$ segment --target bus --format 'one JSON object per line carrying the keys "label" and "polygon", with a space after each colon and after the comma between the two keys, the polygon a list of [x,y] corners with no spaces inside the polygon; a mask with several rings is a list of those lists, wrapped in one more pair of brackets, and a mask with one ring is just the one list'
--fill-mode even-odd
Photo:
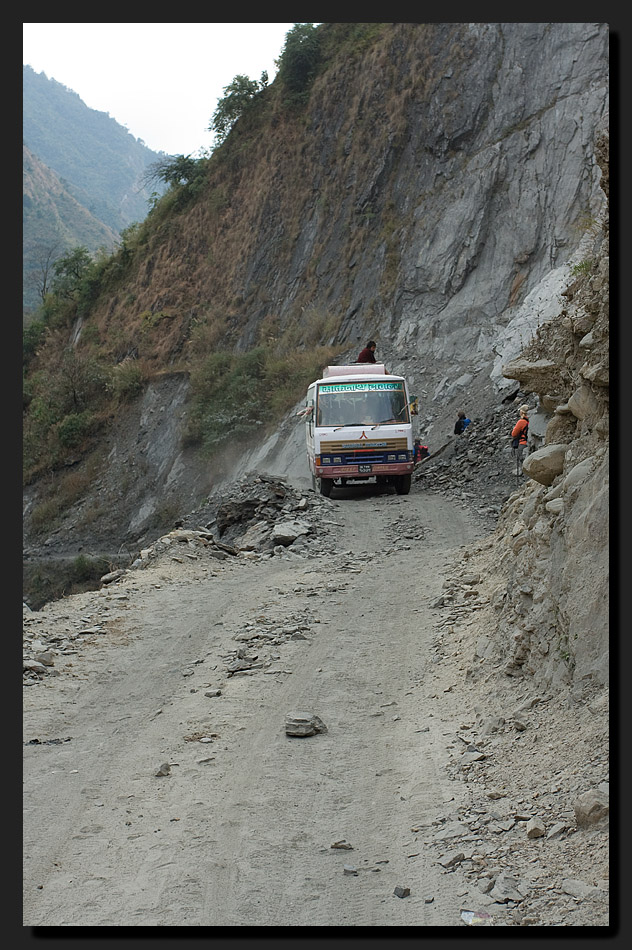
{"label": "bus", "polygon": [[414,463],[413,449],[412,416],[417,413],[417,399],[410,396],[405,377],[386,373],[384,364],[363,364],[324,367],[322,378],[311,383],[307,391],[305,407],[298,413],[305,418],[307,458],[314,489],[329,498],[334,487],[371,482],[392,485],[398,494],[409,494]]}

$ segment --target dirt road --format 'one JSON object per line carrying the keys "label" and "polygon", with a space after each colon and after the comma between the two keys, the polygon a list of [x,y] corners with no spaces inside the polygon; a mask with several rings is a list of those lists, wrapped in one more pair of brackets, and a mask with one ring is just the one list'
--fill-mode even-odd
{"label": "dirt road", "polygon": [[[437,495],[413,491],[409,496],[352,497],[331,506],[328,553],[307,559],[286,555],[262,560],[162,557],[143,570],[131,571],[112,588],[68,598],[44,608],[51,628],[107,608],[106,633],[85,638],[59,675],[24,691],[24,926],[460,926],[459,878],[440,866],[428,829],[460,804],[464,786],[446,773],[447,737],[453,738],[463,712],[447,681],[454,671],[430,661],[434,622],[431,606],[460,547],[481,532],[474,515]],[[320,717],[327,730],[301,739],[285,734],[286,715],[298,712]]]}

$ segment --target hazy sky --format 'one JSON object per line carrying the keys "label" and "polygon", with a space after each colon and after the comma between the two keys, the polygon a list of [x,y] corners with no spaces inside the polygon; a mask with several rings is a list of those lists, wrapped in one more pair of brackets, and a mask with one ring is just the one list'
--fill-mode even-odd
{"label": "hazy sky", "polygon": [[287,32],[293,27],[293,23],[23,23],[23,63],[74,91],[89,108],[105,112],[153,150],[174,154],[189,154],[213,145],[213,133],[206,131],[225,88],[238,73],[259,81],[263,70],[267,71],[271,83],[276,73],[274,62],[282,52]]}

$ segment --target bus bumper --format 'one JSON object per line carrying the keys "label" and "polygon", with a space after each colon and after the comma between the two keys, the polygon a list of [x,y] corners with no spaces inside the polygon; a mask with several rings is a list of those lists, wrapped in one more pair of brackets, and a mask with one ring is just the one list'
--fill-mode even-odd
{"label": "bus bumper", "polygon": [[319,478],[335,478],[345,477],[349,478],[394,474],[400,475],[412,473],[415,464],[411,462],[402,462],[398,463],[373,463],[346,465],[314,465],[314,475]]}

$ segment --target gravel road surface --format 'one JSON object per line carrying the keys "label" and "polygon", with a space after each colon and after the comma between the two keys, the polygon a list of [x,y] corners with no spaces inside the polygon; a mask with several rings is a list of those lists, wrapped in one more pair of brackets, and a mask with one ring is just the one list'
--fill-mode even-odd
{"label": "gravel road surface", "polygon": [[[442,768],[443,737],[452,727],[438,718],[429,695],[428,646],[433,630],[428,604],[441,592],[443,562],[476,533],[476,523],[465,510],[436,496],[368,495],[364,492],[332,506],[330,553],[321,557],[215,561],[161,559],[145,569],[129,573],[112,589],[79,595],[47,605],[51,625],[77,615],[98,597],[119,602],[105,633],[91,638],[48,685],[25,690],[25,879],[24,924],[34,926],[177,926],[459,925],[459,902],[452,879],[426,850],[423,829],[459,796],[459,783],[448,781]],[[327,729],[305,738],[286,735],[286,716],[296,712],[318,716]],[[250,668],[231,672],[237,650]]]}

